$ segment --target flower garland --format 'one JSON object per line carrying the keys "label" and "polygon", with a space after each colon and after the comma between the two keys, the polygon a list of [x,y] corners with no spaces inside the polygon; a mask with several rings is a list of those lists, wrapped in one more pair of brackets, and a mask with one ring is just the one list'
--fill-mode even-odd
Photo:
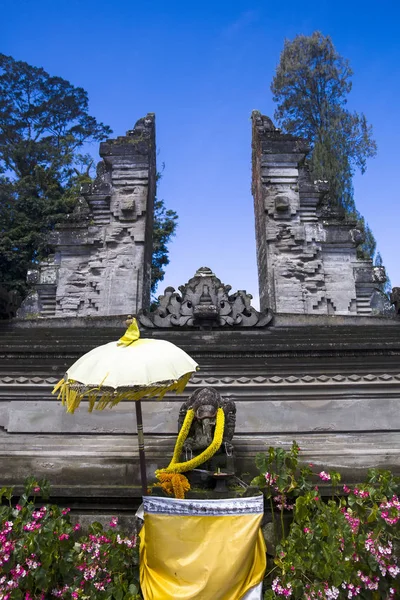
{"label": "flower garland", "polygon": [[[155,474],[161,483],[161,487],[168,493],[172,495],[172,490],[175,494],[175,497],[184,497],[184,491],[190,490],[190,485],[186,477],[182,475],[178,485],[178,480],[172,477],[175,474],[180,474],[196,468],[211,458],[219,449],[222,443],[225,423],[225,414],[222,408],[218,408],[214,436],[210,445],[201,453],[197,456],[187,461],[182,462],[178,462],[180,456],[182,451],[183,445],[187,438],[192,423],[194,418],[194,413],[193,409],[189,409],[186,414],[182,427],[178,435],[174,450],[173,457],[167,468],[157,470]],[[175,492],[182,493],[183,491],[183,496],[177,496]],[[165,475],[171,475],[172,478],[165,478]]]}
{"label": "flower garland", "polygon": [[193,409],[189,409],[186,414],[184,421],[178,435],[174,450],[173,457],[171,461],[170,466],[178,462],[182,451],[183,445],[186,440],[190,430],[192,423],[194,419],[195,413]]}
{"label": "flower garland", "polygon": [[155,485],[162,488],[166,493],[170,495],[174,494],[176,498],[184,499],[185,493],[190,490],[190,483],[184,475],[177,473],[159,473],[158,478],[161,483]]}

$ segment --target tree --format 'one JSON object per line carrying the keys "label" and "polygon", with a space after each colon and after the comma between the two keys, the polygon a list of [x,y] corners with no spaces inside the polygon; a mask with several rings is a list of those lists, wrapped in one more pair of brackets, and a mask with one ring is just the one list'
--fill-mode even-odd
{"label": "tree", "polygon": [[51,250],[47,240],[48,233],[63,215],[72,211],[76,196],[70,192],[76,187],[79,177],[74,169],[75,162],[80,160],[78,152],[84,143],[103,140],[112,133],[110,128],[88,114],[88,97],[86,91],[59,77],[53,77],[44,70],[0,53],[0,175],[0,272],[0,285],[26,293],[26,272],[33,263],[47,256]]}
{"label": "tree", "polygon": [[[100,141],[110,136],[112,130],[88,114],[88,97],[86,91],[59,77],[53,77],[42,69],[0,54],[0,286],[26,294],[28,290],[26,279],[27,270],[35,263],[49,255],[52,250],[48,242],[48,233],[67,214],[72,212],[78,197],[81,184],[91,182],[90,168],[93,161],[89,155],[80,155],[79,150],[86,142]],[[152,293],[164,276],[164,267],[169,263],[167,246],[175,232],[178,217],[175,211],[166,209],[163,200],[156,200],[154,218],[152,274]]]}
{"label": "tree", "polygon": [[347,60],[338,54],[330,38],[317,31],[310,36],[300,35],[296,36],[293,41],[286,40],[271,87],[273,98],[278,104],[275,114],[275,118],[284,131],[307,139],[311,147],[311,154],[309,164],[314,179],[328,180],[330,185],[329,202],[339,215],[357,219],[359,227],[363,230],[365,240],[358,250],[359,257],[373,259],[376,246],[373,234],[356,209],[352,181],[355,170],[360,169],[364,174],[367,159],[376,155],[376,144],[372,137],[372,130],[364,115],[349,111],[346,107],[347,99],[352,87],[351,78],[353,73]]}
{"label": "tree", "polygon": [[168,244],[174,235],[176,230],[178,217],[177,213],[173,210],[165,208],[164,201],[156,198],[154,206],[153,244],[153,250],[151,272],[151,291],[154,295],[159,282],[163,280],[165,273],[164,267],[169,264],[168,249]]}

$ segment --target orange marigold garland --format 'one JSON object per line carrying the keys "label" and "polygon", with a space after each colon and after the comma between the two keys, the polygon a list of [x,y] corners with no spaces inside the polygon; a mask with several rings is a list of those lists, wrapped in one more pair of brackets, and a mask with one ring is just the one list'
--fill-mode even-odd
{"label": "orange marigold garland", "polygon": [[190,490],[190,484],[188,480],[184,475],[177,473],[159,473],[157,476],[161,483],[155,485],[162,488],[167,494],[171,496],[174,494],[175,498],[184,499],[186,492]]}

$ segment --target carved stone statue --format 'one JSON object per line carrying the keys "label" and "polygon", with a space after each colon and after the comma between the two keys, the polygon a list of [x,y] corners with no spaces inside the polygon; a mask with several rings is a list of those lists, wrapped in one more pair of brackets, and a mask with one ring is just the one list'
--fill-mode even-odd
{"label": "carved stone statue", "polygon": [[223,441],[220,449],[210,461],[210,465],[205,465],[199,468],[208,468],[215,471],[219,466],[230,472],[234,471],[233,458],[233,450],[232,439],[234,434],[236,418],[236,406],[233,400],[227,400],[222,398],[216,389],[209,387],[197,389],[181,407],[179,415],[178,426],[180,430],[184,421],[186,414],[189,409],[193,409],[195,414],[191,427],[183,448],[183,459],[188,460],[199,454],[209,446],[213,439],[218,408],[223,408],[225,415],[225,423]]}
{"label": "carved stone statue", "polygon": [[207,267],[201,267],[185,285],[179,286],[180,293],[175,291],[174,287],[167,287],[163,295],[159,296],[159,305],[154,312],[140,311],[138,315],[139,322],[146,327],[152,328],[157,327],[195,327],[206,328],[230,326],[237,327],[264,327],[272,321],[272,314],[269,310],[259,313],[251,304],[252,296],[242,289],[230,295],[231,286],[223,284],[219,278]]}
{"label": "carved stone statue", "polygon": [[400,288],[398,287],[394,287],[390,295],[390,301],[392,305],[394,305],[396,315],[400,317]]}

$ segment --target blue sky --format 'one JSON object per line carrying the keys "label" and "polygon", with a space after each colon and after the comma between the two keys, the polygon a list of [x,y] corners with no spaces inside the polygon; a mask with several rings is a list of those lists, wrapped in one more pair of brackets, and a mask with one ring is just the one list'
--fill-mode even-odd
{"label": "blue sky", "polygon": [[378,157],[369,161],[366,174],[355,178],[355,197],[357,206],[373,230],[393,286],[400,285],[400,262],[398,256],[400,210],[398,181],[400,125],[399,113],[400,81],[399,5],[397,0],[376,2],[352,0],[294,2],[290,0],[283,2],[231,0],[174,1],[76,0],[0,0],[2,18],[0,51],[65,78],[89,92],[91,114],[111,126],[115,135],[121,135],[148,112],[156,112],[157,127],[158,165],[166,164],[158,195],[179,214],[179,229],[170,249],[170,263],[159,293],[168,285],[178,286],[186,282],[199,266],[209,266],[224,282],[258,296],[251,181],[250,114],[254,108],[272,117],[275,109],[269,88],[285,37],[291,39],[298,33],[309,34],[318,29],[331,36],[338,51],[351,62],[354,73],[349,107],[365,114],[372,125],[378,146]]}

